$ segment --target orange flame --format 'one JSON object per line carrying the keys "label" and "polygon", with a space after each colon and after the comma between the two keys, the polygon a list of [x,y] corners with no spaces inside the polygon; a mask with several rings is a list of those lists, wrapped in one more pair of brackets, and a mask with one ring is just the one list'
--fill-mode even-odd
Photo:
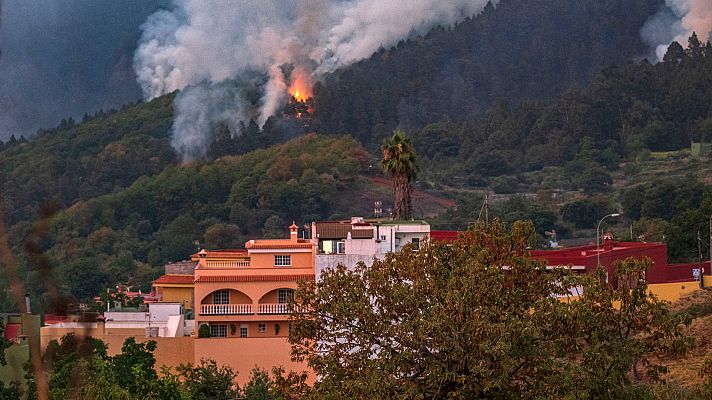
{"label": "orange flame", "polygon": [[289,93],[295,100],[299,102],[303,102],[312,97],[312,86],[310,76],[304,69],[298,67],[292,72],[291,79],[291,83],[289,89]]}

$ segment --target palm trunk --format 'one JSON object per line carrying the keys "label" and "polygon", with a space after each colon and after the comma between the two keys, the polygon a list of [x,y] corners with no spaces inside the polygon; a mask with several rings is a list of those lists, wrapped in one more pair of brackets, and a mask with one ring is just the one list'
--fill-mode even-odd
{"label": "palm trunk", "polygon": [[412,187],[406,174],[398,173],[393,175],[393,181],[395,197],[394,202],[394,219],[399,220],[407,220],[411,218],[412,214],[412,200],[411,202]]}

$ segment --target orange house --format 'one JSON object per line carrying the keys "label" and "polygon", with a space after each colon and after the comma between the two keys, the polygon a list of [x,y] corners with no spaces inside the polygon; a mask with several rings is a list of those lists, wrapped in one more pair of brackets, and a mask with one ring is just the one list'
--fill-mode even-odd
{"label": "orange house", "polygon": [[293,362],[287,338],[290,330],[287,303],[291,299],[299,280],[315,280],[315,263],[316,245],[309,240],[297,238],[298,227],[292,223],[289,239],[251,240],[245,244],[246,250],[214,251],[202,250],[192,257],[198,263],[195,270],[194,293],[196,304],[196,325],[199,334],[195,341],[195,364],[202,358],[215,360],[218,364],[228,365],[238,372],[238,383],[248,382],[251,370],[257,367],[268,371],[277,366],[298,372],[309,371],[306,364]]}

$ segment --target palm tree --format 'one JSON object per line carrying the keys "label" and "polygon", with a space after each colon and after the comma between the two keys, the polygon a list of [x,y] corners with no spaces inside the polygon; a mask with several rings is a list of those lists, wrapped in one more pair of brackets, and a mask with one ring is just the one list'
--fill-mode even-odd
{"label": "palm tree", "polygon": [[406,220],[411,218],[412,214],[412,204],[411,200],[412,188],[412,181],[415,179],[418,168],[416,162],[416,154],[411,141],[405,135],[403,131],[396,129],[392,137],[383,144],[381,148],[383,153],[382,165],[384,172],[391,174],[393,181],[393,186],[395,195],[394,204],[394,219],[401,220]]}

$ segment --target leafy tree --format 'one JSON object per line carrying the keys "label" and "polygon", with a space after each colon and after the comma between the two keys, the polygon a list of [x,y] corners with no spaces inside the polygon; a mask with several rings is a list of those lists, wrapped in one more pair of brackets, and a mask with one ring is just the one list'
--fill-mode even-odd
{"label": "leafy tree", "polygon": [[137,343],[134,337],[129,337],[124,342],[121,353],[111,358],[111,362],[114,372],[117,384],[126,389],[131,395],[135,396],[149,391],[150,387],[148,383],[159,379],[154,367],[155,363],[155,358],[153,354],[156,348],[156,341],[149,341],[142,343]]}
{"label": "leafy tree", "polygon": [[181,379],[185,381],[184,385],[187,391],[193,400],[226,400],[236,398],[239,393],[239,389],[233,381],[237,375],[231,368],[226,366],[218,367],[215,361],[202,359],[200,363],[196,368],[189,365],[182,365],[177,368],[178,373]]}
{"label": "leafy tree", "polygon": [[399,220],[406,220],[411,218],[412,214],[412,202],[411,198],[412,190],[412,181],[415,179],[418,169],[416,162],[416,154],[411,141],[406,137],[404,132],[400,130],[395,130],[393,136],[380,147],[383,153],[383,158],[381,163],[384,171],[392,176],[394,193],[394,219]]}
{"label": "leafy tree", "polygon": [[[491,227],[476,226],[450,245],[425,242],[417,253],[407,248],[369,266],[361,264],[351,271],[342,266],[324,271],[319,281],[301,283],[296,296],[300,312],[294,312],[290,337],[295,357],[305,358],[321,379],[314,386],[315,397],[332,398],[335,392],[344,397],[365,398],[611,398],[628,390],[630,369],[641,365],[653,380],[664,369],[653,363],[648,354],[681,353],[692,343],[681,331],[683,319],[670,313],[666,304],[649,293],[643,277],[651,262],[629,259],[617,266],[617,289],[607,286],[602,271],[583,277],[563,268],[547,271],[545,265],[528,257],[528,248],[535,235],[531,223],[514,223],[510,231],[496,221]],[[568,301],[560,301],[557,296],[568,297]]]}

